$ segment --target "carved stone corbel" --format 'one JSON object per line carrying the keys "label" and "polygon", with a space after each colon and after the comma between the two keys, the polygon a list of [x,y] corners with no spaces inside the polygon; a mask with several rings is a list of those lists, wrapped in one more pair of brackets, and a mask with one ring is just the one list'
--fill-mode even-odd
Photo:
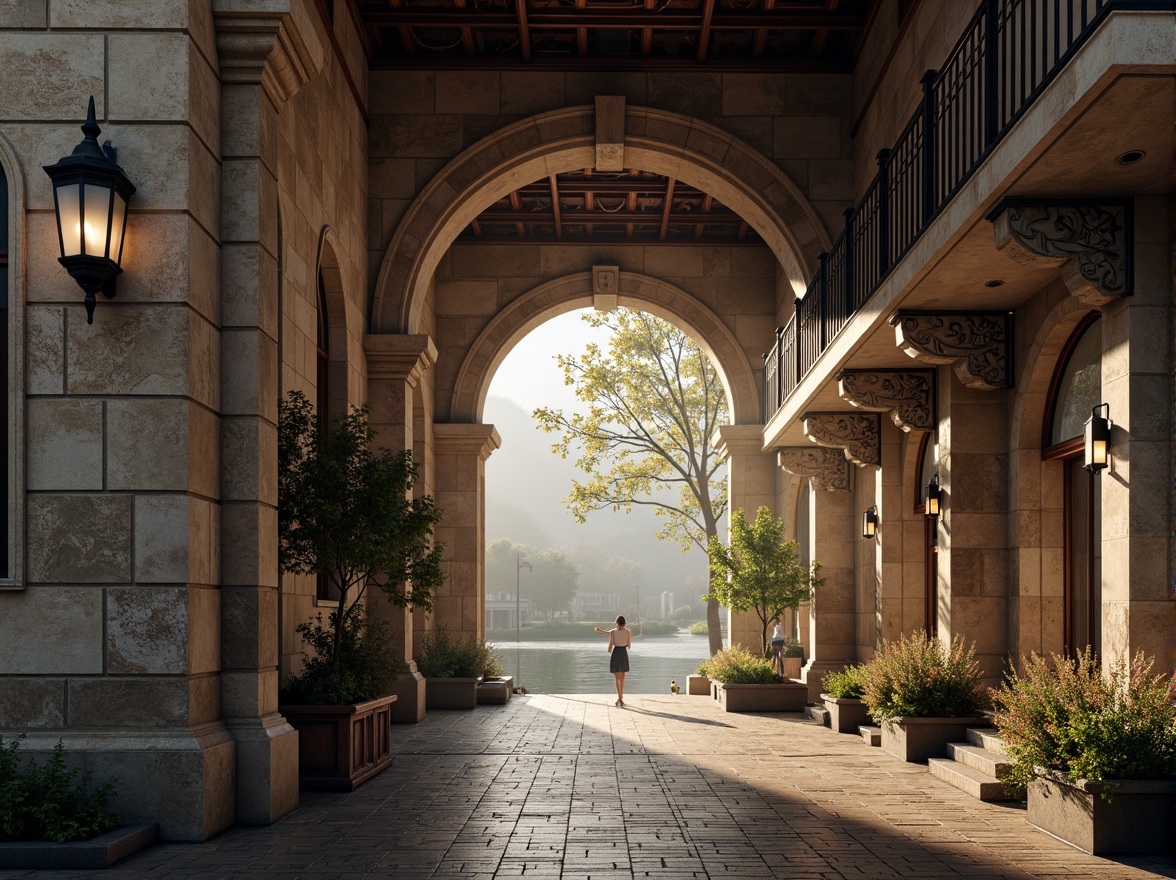
{"label": "carved stone corbel", "polygon": [[214,0],[213,11],[220,78],[223,82],[259,83],[275,105],[279,106],[295,94],[322,69],[324,61],[323,48],[303,3],[294,0],[283,10],[284,3],[270,4],[264,10],[253,0]]}
{"label": "carved stone corbel", "polygon": [[896,345],[911,357],[931,364],[955,364],[955,372],[965,386],[981,390],[995,390],[1013,387],[1013,317],[1011,312],[927,312],[899,311],[889,320],[896,330]]}
{"label": "carved stone corbel", "polygon": [[934,430],[935,373],[931,370],[892,371],[860,370],[843,370],[837,375],[840,397],[851,405],[872,409],[887,409],[896,427],[906,432]]}
{"label": "carved stone corbel", "polygon": [[1130,203],[1061,203],[1046,201],[1030,203],[1017,201],[1002,203],[986,217],[993,223],[995,244],[998,250],[1022,265],[1047,268],[1063,266],[1063,279],[1072,295],[1088,305],[1099,307],[1118,297],[1132,294],[1132,228]]}
{"label": "carved stone corbel", "polygon": [[817,486],[829,491],[849,492],[850,488],[850,465],[844,454],[840,450],[823,447],[789,447],[778,450],[777,459],[778,465],[784,470],[797,476],[812,478]]}
{"label": "carved stone corbel", "polygon": [[876,413],[810,412],[803,414],[803,431],[811,441],[821,446],[842,450],[846,459],[859,466],[880,466],[880,416]]}

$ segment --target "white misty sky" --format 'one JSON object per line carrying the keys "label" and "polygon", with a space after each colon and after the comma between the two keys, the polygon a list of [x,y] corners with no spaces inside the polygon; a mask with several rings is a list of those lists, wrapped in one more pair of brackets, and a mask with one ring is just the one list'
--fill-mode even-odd
{"label": "white misty sky", "polygon": [[507,355],[492,380],[483,421],[495,422],[495,397],[506,398],[516,403],[528,412],[539,406],[552,406],[570,411],[577,409],[578,403],[571,386],[564,386],[562,371],[554,361],[557,354],[580,354],[591,340],[605,348],[609,334],[605,329],[589,327],[580,317],[588,310],[578,310],[554,318],[532,331]]}

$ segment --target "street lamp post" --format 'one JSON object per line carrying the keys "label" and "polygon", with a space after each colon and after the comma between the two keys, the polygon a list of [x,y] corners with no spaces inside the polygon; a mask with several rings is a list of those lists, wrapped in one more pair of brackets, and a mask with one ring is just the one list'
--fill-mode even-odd
{"label": "street lamp post", "polygon": [[529,572],[533,570],[532,565],[527,561],[521,559],[521,553],[517,551],[516,556],[516,674],[517,680],[515,684],[516,690],[521,691],[521,654],[520,650],[521,634],[521,605],[520,601],[521,589],[521,570],[525,567]]}

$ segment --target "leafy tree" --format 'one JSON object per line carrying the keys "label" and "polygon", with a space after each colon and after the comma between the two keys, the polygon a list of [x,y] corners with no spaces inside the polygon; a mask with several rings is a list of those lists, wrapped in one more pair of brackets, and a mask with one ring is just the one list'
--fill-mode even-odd
{"label": "leafy tree", "polygon": [[347,653],[344,634],[361,625],[359,605],[368,586],[376,583],[396,606],[431,609],[433,592],[443,583],[442,546],[432,542],[432,528],[441,518],[430,497],[408,498],[417,473],[410,451],[373,450],[374,433],[368,425],[366,406],[332,422],[329,432],[321,431],[319,418],[304,395],[293,391],[280,403],[278,433],[279,481],[279,565],[284,572],[325,576],[339,599],[338,609],[331,612],[325,634],[314,645],[319,660],[340,678]]}
{"label": "leafy tree", "polygon": [[731,541],[729,549],[717,537],[712,537],[708,549],[711,571],[711,594],[723,605],[736,612],[755,611],[761,622],[761,646],[766,656],[768,645],[768,625],[778,620],[785,610],[798,608],[825,581],[817,576],[821,566],[816,560],[807,568],[799,560],[797,541],[784,541],[785,524],[765,506],[757,509],[755,522],[748,524],[742,510],[734,511],[731,518]]}
{"label": "leafy tree", "polygon": [[578,588],[580,573],[576,565],[562,553],[552,548],[539,549],[512,542],[506,539],[498,539],[487,544],[486,553],[486,575],[487,591],[514,593],[519,580],[517,565],[520,557],[532,566],[523,577],[521,595],[529,599],[537,614],[541,613],[550,617],[569,608]]}
{"label": "leafy tree", "polygon": [[[630,511],[635,505],[650,506],[666,520],[656,537],[680,543],[684,553],[694,545],[705,551],[727,506],[726,485],[715,476],[722,464],[709,442],[718,427],[729,419],[726,398],[714,364],[690,337],[663,320],[636,310],[620,309],[584,315],[587,324],[612,331],[607,354],[596,344],[590,344],[580,358],[562,354],[558,359],[568,385],[574,386],[577,398],[588,405],[588,413],[566,414],[561,410],[538,408],[532,414],[544,431],[561,434],[552,451],[565,458],[575,450],[578,467],[589,476],[585,482],[576,481],[565,503],[581,523],[592,510]],[[721,648],[718,606],[712,596],[707,603],[711,653]]]}

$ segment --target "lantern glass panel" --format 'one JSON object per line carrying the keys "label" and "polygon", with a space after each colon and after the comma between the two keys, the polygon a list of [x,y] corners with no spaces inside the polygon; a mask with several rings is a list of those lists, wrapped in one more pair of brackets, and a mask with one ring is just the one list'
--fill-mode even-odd
{"label": "lantern glass panel", "polygon": [[56,187],[56,191],[61,242],[62,257],[81,255],[80,183]]}
{"label": "lantern glass panel", "polygon": [[110,223],[111,200],[113,189],[99,185],[87,184],[84,190],[84,246],[86,255],[107,257],[108,232]]}
{"label": "lantern glass panel", "polygon": [[113,216],[111,222],[109,256],[116,264],[121,264],[122,250],[126,220],[126,202],[122,195],[115,191],[114,196]]}

